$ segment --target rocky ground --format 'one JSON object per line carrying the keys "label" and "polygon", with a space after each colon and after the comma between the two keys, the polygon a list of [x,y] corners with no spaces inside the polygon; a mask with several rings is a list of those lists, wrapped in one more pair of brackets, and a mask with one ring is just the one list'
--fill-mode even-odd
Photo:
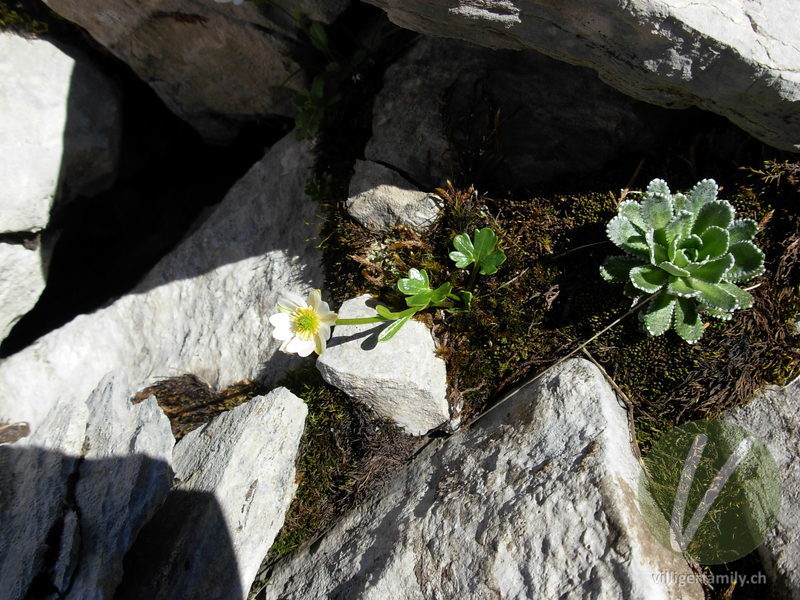
{"label": "rocky ground", "polygon": [[[2,2],[0,6],[0,207],[0,516],[0,577],[7,598],[765,598],[800,598],[798,571],[798,331],[800,268],[800,165],[800,33],[789,2],[573,2],[321,0],[239,2],[179,0]],[[740,216],[755,219],[767,271],[750,283],[755,306],[709,326],[695,347],[671,333],[652,339],[632,313],[598,336],[631,307],[619,290],[601,280],[597,270],[612,250],[604,231],[618,204],[660,176],[682,190],[713,176]],[[669,550],[655,538],[639,503],[643,454],[671,427],[705,417],[742,425],[769,448],[779,469],[783,503],[761,546],[736,563],[709,566]],[[407,308],[397,283],[413,268],[425,269],[433,280],[474,291],[470,312],[422,311],[386,342],[387,323],[338,325],[320,357],[282,353],[271,318],[283,293],[318,290],[343,319]],[[495,273],[473,279],[448,260],[455,235],[491,226],[508,258]],[[714,578],[739,571],[767,577],[756,585]]]}

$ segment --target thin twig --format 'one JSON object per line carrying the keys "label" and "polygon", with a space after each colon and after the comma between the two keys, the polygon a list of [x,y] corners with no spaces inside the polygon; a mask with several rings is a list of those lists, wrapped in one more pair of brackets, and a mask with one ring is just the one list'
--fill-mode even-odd
{"label": "thin twig", "polygon": [[611,243],[610,240],[603,240],[603,241],[591,243],[572,248],[561,253],[548,255],[542,258],[554,259],[558,258],[586,248],[600,245],[605,244]]}
{"label": "thin twig", "polygon": [[630,191],[631,186],[632,186],[639,174],[642,168],[645,163],[645,159],[641,159],[636,168],[627,185],[621,191],[620,197],[617,203],[617,207],[623,201]]}

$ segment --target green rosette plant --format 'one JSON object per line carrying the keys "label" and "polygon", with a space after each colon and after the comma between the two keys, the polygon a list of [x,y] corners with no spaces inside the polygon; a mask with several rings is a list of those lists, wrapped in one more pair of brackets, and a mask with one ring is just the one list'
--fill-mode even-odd
{"label": "green rosette plant", "polygon": [[646,294],[656,294],[641,314],[643,325],[651,336],[660,335],[673,328],[680,337],[690,344],[696,343],[702,336],[704,329],[703,315],[725,320],[731,319],[735,310],[749,308],[753,302],[751,295],[737,285],[764,273],[764,254],[752,241],[759,227],[753,219],[736,219],[734,207],[728,201],[717,198],[718,186],[714,180],[706,179],[697,183],[688,194],[672,194],[666,182],[656,178],[648,186],[640,201],[626,200],[620,204],[617,215],[607,225],[607,235],[625,254],[608,258],[600,270],[601,277],[610,282],[625,283],[625,293],[634,299]]}

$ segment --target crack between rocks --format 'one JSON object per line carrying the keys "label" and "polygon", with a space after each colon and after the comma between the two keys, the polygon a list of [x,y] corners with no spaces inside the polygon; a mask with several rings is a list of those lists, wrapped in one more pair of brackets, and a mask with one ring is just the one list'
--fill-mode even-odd
{"label": "crack between rocks", "polygon": [[39,232],[21,231],[23,232],[10,232],[0,233],[0,243],[12,245],[21,245],[25,248],[32,251],[40,249],[41,243],[41,233]]}

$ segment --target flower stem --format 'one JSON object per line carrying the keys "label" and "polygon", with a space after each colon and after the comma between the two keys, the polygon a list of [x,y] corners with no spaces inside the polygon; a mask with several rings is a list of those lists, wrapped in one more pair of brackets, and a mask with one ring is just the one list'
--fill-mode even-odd
{"label": "flower stem", "polygon": [[337,325],[354,325],[376,323],[389,321],[390,320],[380,316],[375,316],[373,317],[356,318],[348,319],[337,319],[334,324]]}
{"label": "flower stem", "polygon": [[475,262],[472,271],[466,286],[466,291],[471,291],[475,283],[478,274],[479,268],[479,263]]}

